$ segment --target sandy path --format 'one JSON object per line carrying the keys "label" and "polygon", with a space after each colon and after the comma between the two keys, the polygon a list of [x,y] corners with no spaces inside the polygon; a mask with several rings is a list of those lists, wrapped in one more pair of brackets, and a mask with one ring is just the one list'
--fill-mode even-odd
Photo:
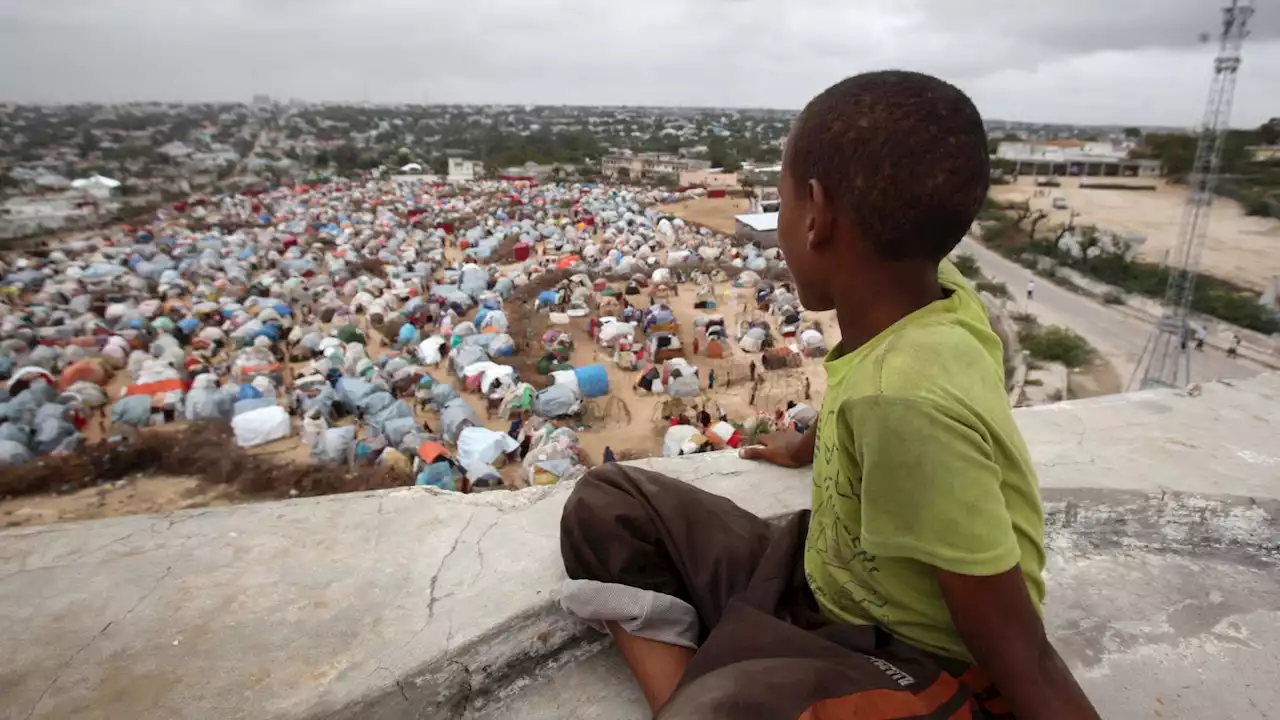
{"label": "sandy path", "polygon": [[658,206],[658,210],[672,213],[689,221],[705,225],[715,231],[732,236],[736,231],[735,216],[749,212],[751,203],[746,199],[734,198],[711,199],[705,198],[696,198],[667,205]]}
{"label": "sandy path", "polygon": [[[1077,226],[1094,224],[1103,229],[1146,236],[1147,240],[1138,252],[1140,258],[1159,263],[1178,242],[1187,192],[1186,187],[1161,183],[1158,191],[1080,190],[1078,178],[1067,178],[1061,188],[1045,188],[1050,192],[1041,197],[1034,197],[1036,188],[1030,178],[1021,178],[1016,184],[992,186],[991,196],[1003,201],[1029,201],[1033,209],[1043,209],[1049,213],[1049,220],[1040,227],[1067,222],[1071,211],[1078,212]],[[1245,216],[1240,203],[1219,196],[1215,201],[1210,217],[1207,240],[1201,257],[1203,270],[1209,274],[1260,290],[1280,273],[1280,219]],[[1065,197],[1071,209],[1052,210],[1052,198]]]}

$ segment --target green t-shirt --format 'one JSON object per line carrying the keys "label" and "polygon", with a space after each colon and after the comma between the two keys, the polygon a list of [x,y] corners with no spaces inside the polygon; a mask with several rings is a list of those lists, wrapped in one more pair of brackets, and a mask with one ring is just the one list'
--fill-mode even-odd
{"label": "green t-shirt", "polygon": [[934,653],[973,662],[943,600],[934,568],[975,576],[1000,574],[1018,563],[1037,609],[1043,600],[1043,514],[1035,472],[1024,441],[1014,422],[1005,389],[1001,342],[992,330],[982,302],[950,262],[942,262],[938,278],[949,296],[912,313],[847,355],[839,344],[824,361],[828,378],[815,447],[811,522],[804,551],[807,580],[826,616],[850,624],[878,624],[905,641]]}

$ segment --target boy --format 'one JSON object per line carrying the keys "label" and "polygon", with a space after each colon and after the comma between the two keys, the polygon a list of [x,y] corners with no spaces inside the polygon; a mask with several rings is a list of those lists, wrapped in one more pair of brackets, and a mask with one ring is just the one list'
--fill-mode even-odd
{"label": "boy", "polygon": [[569,611],[608,629],[655,711],[665,718],[725,717],[834,718],[945,717],[1093,718],[1097,715],[1046,638],[1039,611],[1043,592],[1043,518],[1034,471],[1005,396],[1000,346],[980,301],[945,257],[966,233],[986,196],[989,175],[985,132],[978,111],[961,91],[933,77],[908,72],[876,72],[849,78],[816,96],[797,119],[786,146],[780,188],[779,242],[807,310],[837,310],[842,339],[825,360],[829,381],[819,421],[802,436],[768,436],[764,447],[744,449],[741,456],[792,467],[814,464],[812,510],[774,527],[725,500],[651,473],[617,466],[589,473],[573,491],[562,522],[562,550],[569,576],[562,602]]}

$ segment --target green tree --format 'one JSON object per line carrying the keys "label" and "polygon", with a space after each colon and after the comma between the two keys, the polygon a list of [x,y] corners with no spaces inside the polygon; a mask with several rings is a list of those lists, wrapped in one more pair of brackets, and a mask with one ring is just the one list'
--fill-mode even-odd
{"label": "green tree", "polygon": [[1134,127],[1128,127],[1123,130],[1124,136],[1128,139],[1137,140],[1142,138],[1143,136],[1141,129]]}
{"label": "green tree", "polygon": [[1259,143],[1265,145],[1275,145],[1280,144],[1280,117],[1270,119],[1270,120],[1259,127],[1257,132]]}
{"label": "green tree", "polygon": [[94,152],[99,150],[100,144],[95,134],[90,129],[86,128],[81,133],[78,146],[78,153],[81,158],[87,158]]}
{"label": "green tree", "polygon": [[727,172],[734,172],[742,165],[730,149],[724,136],[716,135],[708,142],[708,159],[713,167],[723,168]]}
{"label": "green tree", "polygon": [[335,149],[333,153],[333,161],[340,174],[349,174],[359,166],[361,158],[356,148],[351,143],[344,143]]}

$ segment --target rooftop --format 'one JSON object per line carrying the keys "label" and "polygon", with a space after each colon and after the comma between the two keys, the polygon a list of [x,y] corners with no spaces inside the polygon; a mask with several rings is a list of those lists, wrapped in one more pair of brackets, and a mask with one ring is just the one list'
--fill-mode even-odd
{"label": "rooftop", "polygon": [[775,212],[768,213],[757,213],[743,214],[735,216],[736,221],[756,231],[761,232],[776,231],[778,227],[778,219],[779,213]]}
{"label": "rooftop", "polygon": [[[463,495],[411,488],[0,531],[0,688],[5,698],[0,718],[124,717],[133,718],[646,718],[642,700],[604,640],[558,611],[556,600],[563,572],[558,549],[558,519],[570,487]],[[1280,482],[1275,438],[1280,424],[1280,375],[1266,375],[1246,381],[1207,383],[1197,397],[1159,390],[1015,411],[1039,469],[1048,518],[1047,623],[1056,644],[1105,718],[1256,717],[1280,698],[1272,676],[1280,654]],[[639,463],[724,495],[763,516],[778,516],[808,506],[809,476],[713,454]]]}

